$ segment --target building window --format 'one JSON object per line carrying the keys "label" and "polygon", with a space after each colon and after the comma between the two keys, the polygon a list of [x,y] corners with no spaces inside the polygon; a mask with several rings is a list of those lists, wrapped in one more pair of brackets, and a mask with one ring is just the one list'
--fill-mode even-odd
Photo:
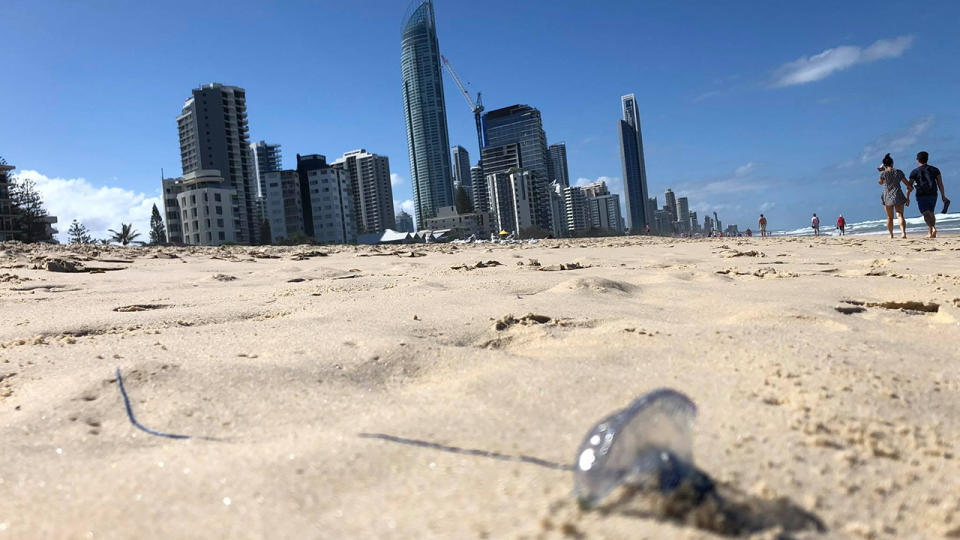
{"label": "building window", "polygon": [[205,202],[208,201],[208,195],[205,191],[205,193],[203,193],[203,199]]}
{"label": "building window", "polygon": [[191,211],[191,217],[197,218],[196,217],[198,216],[197,212],[197,208],[192,208]]}
{"label": "building window", "polygon": [[194,243],[199,244],[200,240],[200,235],[197,233],[195,233],[194,236]]}
{"label": "building window", "polygon": [[224,220],[222,219],[217,219],[217,226],[223,228],[224,226]]}
{"label": "building window", "polygon": [[191,204],[195,204],[196,202],[196,200],[195,195],[190,195],[190,200]]}
{"label": "building window", "polygon": [[219,193],[215,193],[214,195],[214,199],[216,202],[220,202],[221,200],[221,194]]}
{"label": "building window", "polygon": [[211,226],[211,222],[209,218],[206,219],[206,224],[207,228],[210,228]]}
{"label": "building window", "polygon": [[222,215],[223,211],[223,210],[222,206],[216,206],[215,209],[217,215]]}
{"label": "building window", "polygon": [[225,240],[225,233],[222,231],[221,231],[218,233],[220,242]]}
{"label": "building window", "polygon": [[210,242],[212,241],[212,234],[211,232],[207,232],[207,241]]}

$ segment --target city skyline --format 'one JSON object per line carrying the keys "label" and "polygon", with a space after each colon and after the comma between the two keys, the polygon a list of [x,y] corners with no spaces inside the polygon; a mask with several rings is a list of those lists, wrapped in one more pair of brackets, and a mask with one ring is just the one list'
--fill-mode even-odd
{"label": "city skyline", "polygon": [[[477,14],[449,2],[436,5],[441,51],[452,60],[471,91],[481,90],[490,109],[526,102],[543,112],[544,128],[552,140],[567,140],[571,185],[607,179],[612,191],[623,194],[616,135],[610,125],[619,112],[614,99],[635,92],[643,122],[650,193],[660,193],[666,185],[689,197],[692,211],[748,226],[762,210],[775,230],[802,227],[809,212],[843,213],[852,220],[874,218],[877,213],[871,168],[884,150],[893,152],[899,168],[910,169],[915,150],[927,149],[949,183],[960,163],[952,138],[957,137],[957,69],[946,54],[956,40],[948,31],[933,41],[908,29],[889,35],[876,35],[874,19],[906,19],[913,11],[891,3],[870,4],[871,18],[859,17],[857,4],[841,11],[807,10],[801,23],[806,29],[786,39],[769,28],[756,28],[743,13],[784,24],[789,17],[757,2],[729,10],[656,6],[645,11],[631,5],[603,5],[584,11],[562,2],[545,11],[540,4],[512,6],[520,15],[544,16],[556,32],[511,33],[520,23],[494,15],[506,3],[495,2]],[[11,74],[38,84],[6,86],[0,115],[20,129],[0,135],[4,156],[22,171],[34,171],[60,218],[110,215],[108,224],[98,217],[95,229],[115,227],[120,220],[144,222],[160,196],[156,180],[161,168],[171,177],[179,162],[170,133],[171,104],[182,102],[184,90],[214,81],[245,88],[249,92],[250,138],[283,145],[288,159],[297,152],[322,151],[332,156],[362,146],[392,158],[397,209],[412,199],[404,139],[396,39],[403,6],[374,2],[373,14],[356,21],[331,5],[312,8],[329,16],[333,35],[371,37],[348,42],[372,64],[362,67],[333,49],[321,50],[323,62],[342,75],[317,85],[308,73],[301,87],[278,84],[250,69],[258,60],[256,52],[239,63],[218,50],[204,58],[187,52],[237,32],[213,18],[214,9],[203,8],[185,24],[148,5],[113,14],[81,6],[54,9],[15,0],[0,8],[0,24],[11,46],[0,55]],[[444,82],[450,145],[462,145],[476,158],[473,118],[449,79]],[[300,25],[301,10],[249,5],[235,23],[251,33],[264,24]],[[539,63],[525,65],[533,78],[498,78],[495,56],[517,51],[536,52]],[[290,32],[275,60],[281,68],[315,53],[317,45]],[[936,74],[938,85],[877,90],[873,80],[887,72],[906,81],[919,70]],[[926,4],[925,18],[935,31],[958,14],[957,6],[945,2]],[[152,32],[160,37],[131,56],[111,48],[114,40]],[[606,38],[582,45],[565,44],[564,30],[603,30]],[[471,43],[492,29],[516,36],[511,42],[488,44],[480,51]],[[682,27],[691,42],[671,49],[661,44],[644,53],[640,43],[669,43],[668,36]],[[613,31],[639,20],[658,22],[634,38]],[[358,120],[345,121],[338,115],[365,108],[373,112]],[[757,52],[741,61],[731,51],[748,45]],[[170,75],[147,86],[141,82],[159,69]],[[566,65],[578,65],[578,77],[558,76]],[[51,37],[42,41],[24,28],[38,28]],[[120,29],[109,41],[99,36],[105,28]],[[627,59],[615,55],[621,49],[639,51]],[[711,47],[719,34],[736,38]],[[148,21],[134,33],[127,21]]]}

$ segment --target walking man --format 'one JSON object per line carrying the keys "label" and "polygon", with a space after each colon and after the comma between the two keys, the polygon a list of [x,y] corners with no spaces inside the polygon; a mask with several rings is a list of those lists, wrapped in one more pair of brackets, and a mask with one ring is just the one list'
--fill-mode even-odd
{"label": "walking man", "polygon": [[758,223],[761,234],[761,237],[766,237],[766,231],[767,219],[763,216],[765,215],[761,214]]}
{"label": "walking man", "polygon": [[929,153],[921,150],[917,155],[917,162],[919,166],[910,173],[910,183],[915,187],[917,205],[929,229],[929,238],[937,238],[935,207],[938,191],[944,204],[944,212],[946,212],[950,202],[946,197],[944,191],[941,172],[935,167],[928,165]]}
{"label": "walking man", "polygon": [[820,225],[820,221],[816,214],[815,212],[811,220],[811,225],[814,231],[815,235],[816,236],[820,236],[819,225]]}
{"label": "walking man", "polygon": [[840,215],[837,221],[837,227],[841,236],[844,236],[845,232],[845,221],[844,216]]}

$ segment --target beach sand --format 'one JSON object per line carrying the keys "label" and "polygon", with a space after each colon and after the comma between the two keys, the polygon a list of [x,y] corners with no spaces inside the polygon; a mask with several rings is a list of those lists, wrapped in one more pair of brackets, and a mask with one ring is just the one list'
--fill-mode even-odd
{"label": "beach sand", "polygon": [[[820,238],[665,240],[638,237],[556,241],[519,245],[425,245],[377,247],[145,248],[0,245],[0,538],[560,538],[702,538],[721,531],[759,538],[935,538],[960,537],[960,237],[938,239]],[[572,473],[556,465],[571,465],[586,430],[642,393],[666,386],[687,394],[700,408],[693,435],[696,464],[719,484],[729,506],[724,513],[679,510],[655,497],[618,492],[598,510],[580,510],[571,496]],[[154,430],[211,438],[181,440],[152,436],[131,426],[114,372],[119,367],[137,419]],[[502,456],[529,456],[542,462],[510,461]]]}

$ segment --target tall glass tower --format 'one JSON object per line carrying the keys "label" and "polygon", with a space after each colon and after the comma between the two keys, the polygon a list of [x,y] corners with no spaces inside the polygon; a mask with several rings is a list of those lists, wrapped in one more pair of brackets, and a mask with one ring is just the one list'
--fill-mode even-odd
{"label": "tall glass tower", "polygon": [[404,21],[402,32],[401,53],[402,91],[415,209],[418,229],[423,228],[424,220],[435,217],[439,207],[454,206],[454,194],[451,173],[450,148],[445,108],[440,54],[437,37],[433,5],[431,0],[414,0]]}
{"label": "tall glass tower", "polygon": [[630,232],[634,234],[643,233],[647,225],[651,224],[651,216],[647,215],[646,208],[648,200],[648,193],[644,154],[639,114],[634,94],[622,96],[623,119],[618,121],[621,154],[628,224]]}
{"label": "tall glass tower", "polygon": [[[535,225],[546,231],[550,231],[553,226],[549,210],[549,199],[548,188],[550,181],[550,156],[547,149],[547,138],[542,126],[541,111],[528,105],[518,104],[487,112],[483,116],[483,137],[486,144],[485,151],[514,144],[518,146],[520,166],[524,169],[533,173],[532,182]],[[484,173],[501,172],[494,164],[483,157]]]}

